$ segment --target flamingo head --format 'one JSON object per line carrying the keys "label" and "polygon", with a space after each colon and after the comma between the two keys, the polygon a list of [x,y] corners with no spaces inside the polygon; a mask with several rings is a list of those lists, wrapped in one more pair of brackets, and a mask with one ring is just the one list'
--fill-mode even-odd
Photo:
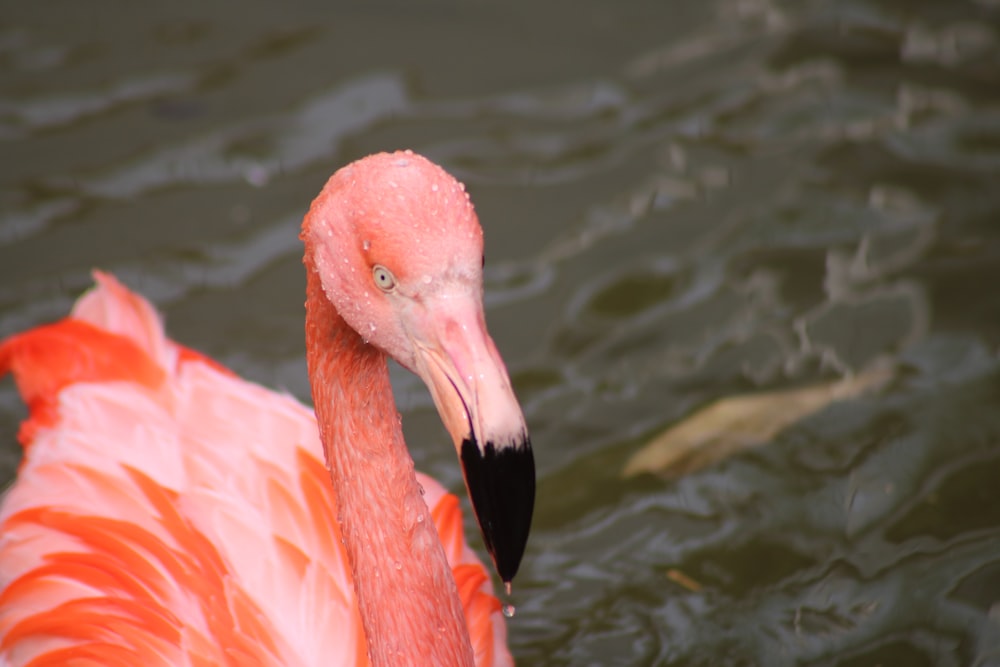
{"label": "flamingo head", "polygon": [[342,318],[368,343],[382,350],[424,380],[460,455],[467,486],[486,545],[503,582],[510,582],[517,570],[526,544],[534,504],[535,474],[532,449],[522,412],[513,392],[505,366],[486,328],[482,302],[483,234],[464,186],[441,168],[410,151],[370,156],[338,170],[313,204],[302,231],[326,295]]}

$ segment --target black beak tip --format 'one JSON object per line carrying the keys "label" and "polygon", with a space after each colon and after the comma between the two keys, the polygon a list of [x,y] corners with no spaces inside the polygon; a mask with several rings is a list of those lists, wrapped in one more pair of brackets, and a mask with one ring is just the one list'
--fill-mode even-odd
{"label": "black beak tip", "polygon": [[529,438],[525,434],[518,443],[497,447],[491,442],[481,448],[469,437],[462,442],[461,457],[467,486],[486,546],[492,556],[497,571],[503,582],[510,583],[517,572],[524,553],[531,525],[535,493],[535,471],[533,455]]}

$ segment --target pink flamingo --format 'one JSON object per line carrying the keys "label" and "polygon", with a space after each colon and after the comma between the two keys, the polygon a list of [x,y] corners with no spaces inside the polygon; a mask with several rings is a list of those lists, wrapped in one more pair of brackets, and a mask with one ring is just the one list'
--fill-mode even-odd
{"label": "pink flamingo", "polygon": [[481,300],[482,232],[463,186],[423,157],[407,152],[371,156],[337,171],[314,202],[302,225],[307,275],[306,343],[315,414],[291,398],[238,378],[212,361],[168,339],[152,307],[108,275],[96,274],[97,287],[79,300],[69,318],[7,339],[0,347],[0,375],[10,369],[31,412],[18,434],[25,452],[18,477],[0,509],[0,665],[380,665],[512,665],[501,608],[485,570],[464,540],[457,499],[413,469],[391,393],[386,354],[423,378],[458,451],[483,537],[502,580],[509,585],[523,555],[533,507],[534,467],[525,424],[500,356],[486,330]]}

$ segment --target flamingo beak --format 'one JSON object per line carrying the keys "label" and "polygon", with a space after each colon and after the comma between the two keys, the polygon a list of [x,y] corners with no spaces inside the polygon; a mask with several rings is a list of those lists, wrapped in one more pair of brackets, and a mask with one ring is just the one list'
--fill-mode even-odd
{"label": "flamingo beak", "polygon": [[432,315],[419,318],[413,338],[417,352],[414,369],[429,387],[437,409],[459,452],[466,484],[483,537],[500,578],[508,585],[516,574],[525,549],[532,517],[535,491],[535,469],[531,444],[521,409],[513,392],[505,366],[487,331],[479,300],[455,298],[443,300],[423,312]]}

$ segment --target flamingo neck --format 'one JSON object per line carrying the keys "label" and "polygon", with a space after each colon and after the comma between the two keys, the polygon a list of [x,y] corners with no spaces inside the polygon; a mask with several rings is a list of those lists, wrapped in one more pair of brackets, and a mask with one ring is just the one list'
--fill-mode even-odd
{"label": "flamingo neck", "polygon": [[395,665],[473,665],[473,655],[466,622],[452,573],[415,475],[413,462],[405,445],[389,379],[385,355],[367,343],[345,323],[325,295],[310,255],[307,251],[306,347],[312,393],[321,437],[339,511],[338,518],[350,564],[371,662],[376,667]]}

